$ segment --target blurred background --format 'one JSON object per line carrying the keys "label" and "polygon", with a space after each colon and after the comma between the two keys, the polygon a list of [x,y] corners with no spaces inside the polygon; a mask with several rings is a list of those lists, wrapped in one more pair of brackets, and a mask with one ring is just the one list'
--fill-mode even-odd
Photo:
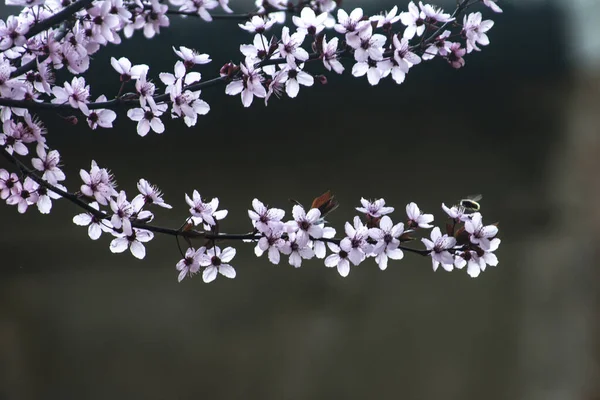
{"label": "blurred background", "polygon": [[[168,122],[166,134],[139,138],[132,122],[120,115],[116,129],[91,131],[83,121],[72,127],[53,112],[40,114],[50,131],[49,144],[60,150],[71,190],[78,186],[77,173],[93,159],[114,172],[120,187],[132,193],[141,176],[162,188],[174,211],[156,210],[156,225],[178,227],[188,212],[183,195],[197,188],[204,197],[220,197],[221,207],[230,210],[222,228],[228,232],[247,232],[247,211],[254,196],[273,206],[291,210],[290,197],[307,204],[323,191],[333,190],[341,205],[329,218],[338,231],[354,216],[360,197],[383,198],[397,209],[392,219],[404,219],[404,205],[413,200],[439,220],[445,218],[439,203],[450,204],[468,194],[481,193],[484,220],[500,222],[500,264],[473,280],[463,271],[433,273],[429,260],[409,254],[382,273],[372,261],[352,269],[346,280],[314,259],[295,269],[284,262],[276,266],[253,256],[253,245],[236,244],[236,280],[221,277],[209,286],[198,276],[178,284],[175,266],[180,257],[173,237],[158,237],[147,246],[147,259],[141,262],[128,253],[112,255],[107,236],[94,243],[71,219],[80,211],[68,202],[57,202],[48,217],[34,210],[21,217],[14,207],[0,207],[0,399],[183,399],[205,397],[219,399],[600,399],[597,285],[600,229],[600,42],[600,1],[524,1],[499,1],[503,15],[480,9],[497,23],[489,33],[492,45],[466,58],[466,68],[454,71],[441,59],[414,68],[400,87],[388,79],[375,88],[349,75],[328,75],[328,84],[301,89],[298,99],[271,100],[268,109],[259,101],[244,110],[238,97],[225,96],[223,87],[208,88],[202,94],[212,111],[190,130],[180,121]],[[170,27],[150,42],[141,36],[98,52],[87,75],[94,99],[104,92],[109,98],[118,92],[118,76],[109,66],[110,55],[148,64],[155,81],[160,71],[171,71],[176,59],[170,45],[185,45],[210,54],[214,62],[199,69],[207,80],[227,61],[239,61],[238,44],[251,42],[252,36],[223,20],[212,23],[173,18]],[[346,10],[362,5],[370,14],[408,1],[343,1]],[[235,11],[251,10],[252,2],[231,0]],[[2,16],[15,11],[4,6]],[[439,3],[451,10],[453,2]]]}

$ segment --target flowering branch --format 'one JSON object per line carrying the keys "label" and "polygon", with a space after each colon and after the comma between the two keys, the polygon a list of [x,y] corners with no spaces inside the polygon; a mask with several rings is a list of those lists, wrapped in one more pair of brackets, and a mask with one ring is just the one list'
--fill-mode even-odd
{"label": "flowering branch", "polygon": [[[79,170],[82,183],[78,192],[70,192],[61,183],[66,177],[60,166],[60,153],[48,147],[46,129],[32,112],[43,109],[79,111],[92,129],[112,127],[117,115],[114,110],[126,109],[128,118],[137,122],[137,133],[143,137],[151,131],[161,134],[165,129],[161,118],[166,113],[192,127],[211,107],[200,98],[201,90],[225,84],[226,95],[240,95],[243,106],[250,107],[256,97],[268,102],[271,95],[297,97],[301,86],[311,87],[316,79],[325,85],[327,78],[303,70],[308,63],[323,65],[325,72],[344,73],[347,62],[353,62],[352,76],[365,77],[372,86],[389,76],[399,85],[413,66],[434,59],[442,59],[455,69],[465,66],[464,56],[490,44],[487,34],[494,24],[477,11],[464,16],[462,24],[456,20],[471,7],[480,3],[495,12],[502,12],[494,0],[460,0],[451,15],[432,5],[410,2],[407,11],[398,13],[397,7],[382,15],[365,16],[359,7],[348,13],[339,8],[336,19],[331,14],[338,4],[331,0],[299,0],[295,5],[274,0],[258,0],[256,12],[234,15],[226,0],[168,0],[168,5],[158,0],[80,0],[65,7],[52,0],[7,0],[7,4],[26,6],[19,15],[0,22],[0,117],[3,123],[0,138],[0,153],[18,173],[0,169],[0,198],[23,214],[33,204],[45,215],[51,211],[53,199],[65,198],[85,212],[74,217],[73,223],[88,227],[88,235],[95,241],[104,233],[111,235],[110,250],[117,254],[129,249],[136,258],[145,258],[145,245],[157,234],[176,236],[182,259],[177,264],[179,281],[201,271],[205,283],[214,280],[218,274],[233,278],[236,271],[229,263],[236,254],[233,246],[221,250],[216,243],[226,241],[254,242],[257,257],[267,252],[270,263],[278,264],[283,253],[293,267],[300,267],[303,259],[322,258],[327,267],[336,267],[341,276],[347,276],[351,268],[373,257],[381,270],[387,269],[388,259],[399,260],[408,252],[431,258],[434,271],[441,265],[446,270],[467,268],[468,275],[475,277],[489,265],[498,265],[494,253],[500,244],[496,225],[484,225],[476,200],[464,200],[451,207],[442,206],[450,221],[442,228],[432,226],[433,215],[423,213],[415,203],[408,203],[403,222],[393,223],[389,215],[395,210],[382,199],[371,201],[361,198],[360,214],[344,225],[344,237],[335,237],[335,231],[324,218],[338,206],[330,192],[316,198],[308,209],[299,204],[293,206],[291,219],[284,222],[285,210],[269,208],[255,198],[248,213],[252,228],[249,233],[231,234],[220,231],[228,210],[218,210],[219,199],[206,200],[196,191],[185,198],[190,210],[179,229],[151,225],[155,215],[149,209],[155,206],[171,209],[158,189],[143,178],[136,184],[140,193],[130,200],[124,190],[118,191],[112,174],[92,161],[90,170]],[[170,25],[169,15],[177,17],[196,16],[207,22],[217,19],[246,21],[237,26],[253,34],[253,43],[239,46],[244,61],[222,65],[219,76],[205,81],[195,67],[212,62],[209,56],[185,47],[173,48],[178,59],[172,71],[157,74],[163,87],[159,89],[148,77],[149,68],[146,64],[134,65],[125,57],[110,60],[121,82],[118,94],[109,101],[104,94],[91,101],[91,91],[81,74],[88,70],[92,55],[108,43],[118,44],[139,29],[149,39]],[[54,72],[66,67],[75,76],[68,82],[56,85]],[[293,28],[282,26],[280,35],[265,36],[275,25],[284,23],[287,14],[292,14]],[[416,233],[431,228],[430,236],[419,239],[425,249],[404,246],[409,242],[419,242]],[[35,146],[35,156],[31,155],[31,168],[23,161]],[[210,14],[219,5],[227,14]],[[189,245],[185,253],[178,239],[182,239]],[[200,241],[202,246],[192,246],[192,241]]]}

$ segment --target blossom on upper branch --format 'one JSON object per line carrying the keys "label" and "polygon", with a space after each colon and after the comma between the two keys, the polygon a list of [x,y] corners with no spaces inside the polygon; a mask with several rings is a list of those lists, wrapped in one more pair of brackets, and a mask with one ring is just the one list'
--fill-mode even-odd
{"label": "blossom on upper branch", "polygon": [[219,203],[218,198],[214,198],[209,202],[204,202],[198,191],[194,189],[192,198],[185,194],[186,201],[190,207],[189,211],[192,216],[192,219],[195,225],[202,223],[207,224],[212,226],[216,225],[216,221],[225,218],[228,212],[227,210],[217,210]]}
{"label": "blossom on upper branch", "polygon": [[442,9],[438,7],[433,6],[429,4],[423,4],[420,0],[419,5],[422,11],[425,16],[426,23],[436,23],[438,22],[445,23],[453,21],[455,19],[449,13],[444,13]]}
{"label": "blossom on upper branch", "polygon": [[313,76],[305,72],[298,68],[286,68],[281,72],[283,80],[285,78],[285,88],[286,92],[290,98],[295,98],[299,92],[300,85],[309,87],[314,84],[314,80]]}
{"label": "blossom on upper branch", "polygon": [[298,27],[297,32],[308,34],[313,36],[319,34],[325,27],[325,22],[328,16],[326,12],[321,13],[317,16],[314,11],[310,7],[306,7],[301,10],[300,17],[296,16],[292,16],[293,23]]}
{"label": "blossom on upper branch", "polygon": [[[95,130],[99,126],[105,128],[113,128],[112,122],[116,119],[116,114],[113,110],[107,109],[99,109],[89,110],[83,113],[86,115],[86,119],[91,129]],[[95,101],[99,103],[107,101],[106,96],[102,95]]]}
{"label": "blossom on upper branch", "polygon": [[415,35],[420,36],[424,33],[426,27],[424,19],[425,19],[425,14],[421,11],[419,9],[415,3],[411,1],[408,7],[408,12],[402,12],[400,15],[400,19],[402,23],[407,27],[402,36],[408,39],[412,39]]}
{"label": "blossom on upper branch", "polygon": [[143,64],[137,65],[132,66],[131,62],[125,57],[122,57],[118,60],[111,56],[111,64],[114,69],[120,74],[120,78],[121,82],[126,82],[132,79],[136,80],[140,78],[141,75],[146,75],[149,69],[148,65]]}
{"label": "blossom on upper branch", "polygon": [[239,27],[251,33],[256,33],[261,34],[270,29],[276,21],[272,17],[268,16],[262,16],[254,15],[251,19],[244,24],[238,24]]}
{"label": "blossom on upper branch", "polygon": [[502,9],[495,3],[499,0],[483,0],[483,3],[493,11],[497,13],[501,13],[503,12]]}
{"label": "blossom on upper branch", "polygon": [[354,49],[354,57],[357,62],[367,62],[369,58],[375,61],[379,61],[383,59],[383,55],[384,51],[383,47],[386,41],[386,37],[381,34],[373,34],[372,28],[370,24],[367,28],[359,32],[358,35],[354,35],[347,37],[347,44]]}
{"label": "blossom on upper branch", "polygon": [[22,46],[26,41],[25,34],[29,31],[29,26],[17,17],[11,15],[5,21],[0,19],[0,50],[6,50],[14,46]]}
{"label": "blossom on upper branch", "polygon": [[345,223],[345,232],[347,236],[340,243],[340,248],[348,253],[348,257],[354,265],[358,265],[365,259],[367,254],[371,253],[373,246],[366,241],[369,236],[369,229],[363,224],[358,216],[354,216],[353,225],[348,222]]}
{"label": "blossom on upper branch", "polygon": [[395,6],[385,15],[376,15],[370,17],[370,21],[377,22],[377,28],[382,28],[385,30],[391,29],[391,25],[395,23],[400,20],[400,15],[396,16],[399,7]]}
{"label": "blossom on upper branch", "polygon": [[279,264],[280,260],[280,250],[286,243],[282,237],[283,231],[283,226],[275,226],[272,228],[268,228],[263,234],[256,245],[254,250],[257,257],[261,257],[264,252],[267,252],[269,261],[274,264]]}
{"label": "blossom on upper branch", "polygon": [[182,59],[186,67],[189,68],[197,64],[206,64],[212,61],[208,54],[200,54],[195,50],[188,48],[184,46],[180,46],[178,51],[173,45],[173,49],[176,55]]}
{"label": "blossom on upper branch", "polygon": [[404,255],[401,249],[398,248],[400,244],[399,238],[404,232],[404,224],[400,222],[400,223],[394,225],[391,219],[387,215],[382,217],[379,224],[379,228],[369,228],[369,236],[373,239],[377,241],[372,250],[373,253],[376,254],[376,260],[381,270],[386,270],[388,258],[396,260],[402,259]]}
{"label": "blossom on upper branch", "polygon": [[488,37],[485,33],[493,27],[494,22],[491,20],[482,21],[482,15],[480,12],[476,12],[464,16],[462,33],[466,38],[467,45],[466,49],[468,54],[474,50],[479,51],[481,50],[477,47],[477,43],[486,47],[490,42]]}
{"label": "blossom on upper branch", "polygon": [[248,214],[254,227],[261,233],[266,233],[273,230],[280,230],[284,227],[281,221],[285,214],[284,210],[276,208],[268,208],[259,200],[255,198],[252,202],[253,210],[248,210]]}
{"label": "blossom on upper branch", "polygon": [[432,214],[423,214],[419,208],[416,203],[412,202],[406,206],[406,211],[408,218],[408,223],[409,227],[417,226],[421,228],[430,228],[433,226],[429,223],[433,222],[434,218]]}
{"label": "blossom on upper branch", "polygon": [[360,203],[361,201],[362,207],[356,207],[356,210],[367,215],[372,218],[379,218],[394,211],[394,207],[385,207],[385,201],[383,198],[373,201],[366,200],[365,198],[361,198]]}
{"label": "blossom on upper branch", "polygon": [[140,179],[137,184],[137,187],[140,193],[131,203],[135,202],[137,198],[143,199],[143,204],[153,204],[165,208],[170,209],[173,207],[165,202],[160,191],[157,186],[150,184],[146,179]]}
{"label": "blossom on upper branch", "polygon": [[323,233],[323,228],[319,225],[321,220],[321,212],[316,208],[312,208],[306,213],[303,207],[299,205],[294,205],[292,212],[294,220],[286,223],[287,230],[292,233],[296,233],[298,243],[302,248],[307,244],[311,237],[316,238],[321,238]]}
{"label": "blossom on upper branch", "polygon": [[363,12],[362,8],[355,8],[349,15],[345,10],[339,9],[337,13],[338,20],[338,24],[335,25],[334,28],[338,33],[342,34],[353,35],[365,29],[369,24],[369,20],[363,20]]}
{"label": "blossom on upper branch", "polygon": [[301,46],[305,38],[305,33],[299,31],[291,35],[289,33],[289,27],[282,27],[282,33],[281,42],[279,45],[279,50],[282,57],[285,58],[289,66],[293,68],[296,67],[296,60],[301,62],[306,61],[309,57],[308,53]]}

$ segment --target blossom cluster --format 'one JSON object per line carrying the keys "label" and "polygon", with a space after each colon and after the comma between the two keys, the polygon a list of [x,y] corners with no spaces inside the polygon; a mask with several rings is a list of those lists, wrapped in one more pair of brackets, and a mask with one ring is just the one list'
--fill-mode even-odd
{"label": "blossom cluster", "polygon": [[[414,202],[406,206],[406,221],[394,223],[383,199],[372,202],[363,199],[358,211],[364,215],[344,224],[345,237],[335,238],[336,231],[324,219],[333,203],[330,198],[307,209],[297,203],[291,210],[292,219],[286,221],[283,209],[269,208],[255,198],[250,215],[253,231],[246,235],[226,235],[219,231],[227,210],[218,210],[219,199],[205,200],[197,191],[185,196],[190,215],[179,230],[151,226],[154,216],[151,207],[171,208],[163,199],[160,190],[144,179],[139,180],[135,197],[118,188],[110,171],[93,161],[89,170],[80,170],[81,184],[77,192],[68,192],[59,150],[49,148],[48,132],[34,112],[39,109],[62,109],[74,114],[66,120],[76,125],[81,116],[92,130],[112,127],[120,109],[125,109],[127,117],[136,123],[139,136],[165,132],[164,118],[182,119],[186,126],[196,126],[199,116],[209,113],[210,105],[200,98],[202,88],[222,82],[226,95],[240,96],[243,106],[249,107],[257,97],[267,104],[272,95],[296,98],[301,88],[327,82],[325,76],[306,67],[322,65],[322,72],[341,74],[350,66],[352,76],[365,77],[371,86],[388,77],[400,85],[412,67],[428,60],[442,59],[455,69],[465,66],[464,56],[490,44],[488,33],[494,22],[484,19],[481,11],[467,13],[467,9],[477,4],[496,13],[502,12],[495,0],[459,1],[451,14],[434,5],[411,1],[404,12],[395,7],[383,14],[368,16],[359,8],[346,12],[333,0],[298,0],[297,4],[284,0],[256,0],[257,11],[245,16],[238,26],[252,35],[252,43],[239,45],[242,61],[223,65],[212,79],[206,80],[195,69],[212,61],[209,55],[184,46],[172,47],[176,61],[171,71],[151,75],[148,64],[134,64],[126,57],[112,57],[110,63],[121,88],[115,96],[93,93],[84,76],[95,54],[110,43],[116,46],[139,30],[148,40],[169,26],[172,18],[197,17],[207,22],[227,16],[213,13],[216,8],[231,14],[228,0],[77,0],[73,2],[54,0],[6,0],[6,4],[23,7],[19,14],[0,21],[0,153],[15,169],[0,169],[0,198],[23,214],[33,205],[43,214],[51,212],[53,199],[65,198],[85,210],[72,219],[78,225],[87,226],[89,237],[97,241],[103,233],[111,235],[110,250],[118,254],[127,250],[141,260],[146,254],[145,246],[158,231],[184,239],[189,245],[177,266],[180,280],[202,270],[203,280],[209,283],[219,274],[233,279],[236,270],[229,264],[236,254],[234,247],[218,248],[217,241],[232,239],[256,242],[255,253],[259,257],[266,253],[270,263],[279,264],[282,253],[293,267],[300,267],[304,259],[317,257],[346,277],[353,267],[372,257],[382,270],[387,268],[388,260],[401,260],[407,250],[431,257],[434,270],[440,265],[446,270],[466,268],[470,276],[477,276],[488,265],[498,264],[494,254],[500,242],[495,225],[483,226],[481,214],[460,206],[444,207],[453,222],[451,230],[432,227],[433,215],[423,214]],[[404,247],[403,243],[413,241],[416,230],[433,228],[429,239],[422,238],[425,251]],[[56,73],[63,68],[74,76],[57,83]],[[202,246],[191,246],[194,239],[203,240]]]}

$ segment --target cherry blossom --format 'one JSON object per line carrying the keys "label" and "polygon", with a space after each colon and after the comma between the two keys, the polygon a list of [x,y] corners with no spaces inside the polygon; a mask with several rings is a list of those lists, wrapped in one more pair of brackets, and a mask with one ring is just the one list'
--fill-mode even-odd
{"label": "cherry blossom", "polygon": [[65,82],[64,87],[55,86],[52,91],[55,97],[51,102],[60,104],[68,102],[73,108],[79,108],[83,112],[89,112],[88,108],[86,104],[89,97],[89,86],[87,86],[83,77],[73,77],[72,82]]}
{"label": "cherry blossom", "polygon": [[442,236],[440,229],[436,226],[431,232],[431,240],[424,238],[420,239],[429,251],[430,249],[430,255],[432,259],[433,270],[436,271],[440,263],[445,270],[450,271],[453,269],[454,259],[452,255],[448,250],[454,247],[456,243],[456,239],[445,234]]}
{"label": "cherry blossom", "polygon": [[332,243],[328,243],[328,246],[333,253],[325,258],[325,265],[328,267],[336,267],[339,273],[343,277],[348,277],[350,270],[350,266],[349,253],[342,249],[337,245]]}
{"label": "cherry blossom", "polygon": [[247,60],[245,64],[241,64],[240,67],[243,74],[243,79],[235,80],[228,84],[226,88],[226,94],[231,95],[236,95],[241,93],[242,102],[245,107],[249,107],[252,103],[254,96],[261,98],[266,97],[266,91],[262,83],[264,79],[260,74],[259,71],[254,69],[252,62]]}
{"label": "cherry blossom", "polygon": [[412,202],[406,206],[406,211],[408,218],[408,223],[409,227],[417,226],[421,228],[432,228],[431,222],[433,222],[434,218],[432,214],[423,214],[419,208],[416,203]]}
{"label": "cherry blossom", "polygon": [[290,233],[288,240],[279,248],[280,252],[284,254],[289,255],[289,264],[297,268],[301,267],[302,259],[310,259],[314,257],[314,251],[308,246],[308,242],[306,242],[298,237],[296,233]]}
{"label": "cherry blossom", "polygon": [[297,31],[305,34],[312,35],[316,35],[320,33],[325,27],[325,22],[327,19],[327,14],[325,11],[317,16],[314,11],[310,7],[306,7],[301,10],[300,17],[296,16],[292,16],[293,23],[298,27]]}
{"label": "cherry blossom", "polygon": [[260,232],[265,233],[272,231],[272,230],[279,231],[283,230],[283,224],[281,220],[285,215],[285,211],[277,208],[268,208],[259,200],[255,198],[252,202],[253,210],[248,210],[248,214],[254,227]]}
{"label": "cherry blossom", "polygon": [[206,267],[203,272],[203,279],[205,283],[209,283],[215,280],[218,274],[220,274],[231,279],[235,278],[236,272],[234,268],[229,263],[234,258],[236,251],[233,247],[228,247],[221,251],[219,247],[215,246],[207,250],[206,256],[200,259],[200,265]]}
{"label": "cherry blossom", "polygon": [[[91,213],[86,212],[77,215],[73,218],[73,222],[77,225],[82,226],[88,226],[88,233],[89,237],[93,240],[97,240],[101,236],[102,232],[112,232],[112,226],[109,221],[102,219]],[[99,210],[99,205],[96,201],[89,204],[94,210]]]}
{"label": "cherry blossom", "polygon": [[160,190],[155,186],[151,184],[146,180],[142,178],[138,181],[137,186],[140,193],[132,202],[133,204],[137,198],[143,199],[143,204],[151,204],[159,206],[171,210],[172,206],[166,203],[163,198]]}
{"label": "cherry blossom", "polygon": [[22,185],[17,187],[18,189],[13,193],[5,200],[8,205],[17,205],[18,212],[22,214],[25,213],[28,207],[29,206],[37,203],[38,199],[38,195],[37,190],[39,186],[35,181],[28,177],[26,177]]}
{"label": "cherry blossom", "polygon": [[347,236],[340,242],[341,249],[347,252],[350,260],[355,265],[359,265],[366,258],[366,254],[371,253],[373,246],[366,241],[369,236],[369,231],[367,227],[363,225],[363,224],[358,216],[356,216],[353,221],[353,225],[347,222],[345,224],[345,232]]}
{"label": "cherry blossom", "polygon": [[425,14],[421,11],[419,9],[415,3],[411,1],[408,6],[408,12],[402,12],[400,15],[400,21],[407,27],[403,34],[404,38],[411,39],[416,35],[419,36],[423,35],[426,27],[424,19],[425,19]]}
{"label": "cherry blossom", "polygon": [[387,215],[382,217],[379,224],[379,228],[369,228],[369,236],[373,239],[377,241],[372,250],[375,255],[376,253],[376,260],[381,270],[386,270],[388,258],[396,260],[402,259],[404,255],[401,249],[399,249],[400,242],[398,239],[404,232],[404,223],[393,224],[391,219]]}
{"label": "cherry blossom", "polygon": [[141,75],[146,75],[148,71],[149,67],[144,64],[136,65],[132,66],[131,62],[126,57],[122,57],[118,60],[111,56],[111,64],[114,69],[120,74],[120,78],[121,82],[126,82],[132,79],[136,80],[140,78]]}
{"label": "cherry blossom", "polygon": [[336,73],[340,74],[344,71],[344,67],[338,59],[337,51],[338,43],[338,38],[336,37],[332,38],[328,43],[326,40],[326,36],[323,36],[322,43],[323,52],[322,57],[324,66],[329,72],[333,69]]}
{"label": "cherry blossom", "polygon": [[274,264],[279,264],[280,260],[280,250],[286,243],[282,237],[283,231],[281,226],[276,226],[266,230],[258,241],[254,249],[254,251],[257,257],[261,257],[264,252],[267,252],[269,261]]}
{"label": "cherry blossom", "polygon": [[66,179],[66,177],[62,170],[58,167],[60,162],[60,153],[56,150],[51,150],[47,152],[43,145],[38,145],[36,148],[36,152],[39,158],[32,158],[31,163],[35,169],[43,173],[42,178],[52,184],[55,184]]}
{"label": "cherry blossom", "polygon": [[205,252],[207,248],[201,247],[196,251],[192,246],[186,250],[185,257],[180,260],[176,265],[176,269],[180,272],[178,276],[178,282],[180,282],[187,276],[191,277],[195,274],[199,272],[200,267],[200,263],[206,256]]}
{"label": "cherry blossom", "polygon": [[125,251],[129,248],[132,255],[139,259],[145,258],[146,252],[145,247],[143,244],[153,239],[154,235],[152,232],[140,229],[132,228],[128,225],[123,225],[123,233],[119,234],[117,238],[113,239],[110,244],[110,250],[114,253],[121,253]]}
{"label": "cherry blossom", "polygon": [[312,208],[307,213],[301,205],[293,205],[292,213],[294,220],[286,223],[286,227],[289,233],[290,232],[296,233],[298,244],[302,247],[306,245],[311,238],[321,238],[323,233],[323,229],[319,224],[321,221],[321,213],[318,209]]}
{"label": "cherry blossom", "polygon": [[501,13],[504,11],[495,3],[499,0],[483,0],[483,4],[485,5],[497,13]]}
{"label": "cherry blossom", "polygon": [[137,131],[140,136],[146,136],[150,129],[159,134],[163,133],[165,129],[164,125],[160,118],[160,117],[167,109],[167,104],[159,104],[153,109],[147,106],[143,106],[142,108],[135,108],[131,109],[127,112],[127,116],[134,121],[138,121],[137,127]]}
{"label": "cherry blossom", "polygon": [[477,44],[485,46],[490,43],[488,36],[485,34],[494,26],[494,22],[490,20],[482,21],[482,15],[480,12],[476,12],[464,17],[463,24],[463,29],[462,33],[467,37],[467,54],[474,50],[481,51]]}

